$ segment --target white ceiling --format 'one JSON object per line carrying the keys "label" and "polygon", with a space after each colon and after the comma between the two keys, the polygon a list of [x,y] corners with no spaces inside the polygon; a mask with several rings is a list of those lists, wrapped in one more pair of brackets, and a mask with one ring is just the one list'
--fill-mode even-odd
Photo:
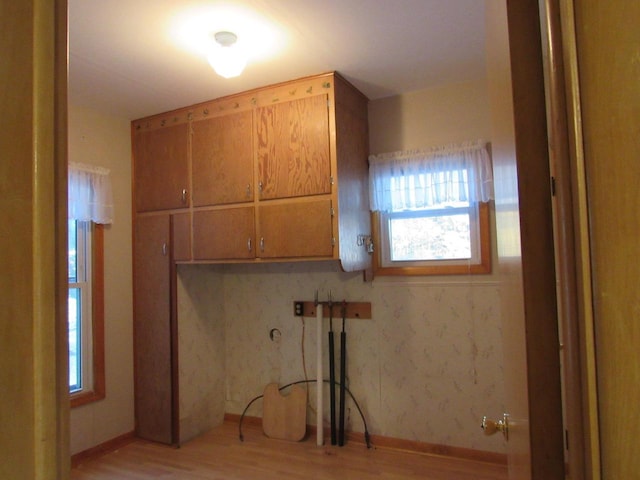
{"label": "white ceiling", "polygon": [[[375,99],[446,83],[466,81],[484,77],[484,0],[237,0],[233,1],[205,0],[69,0],[69,28],[70,62],[69,94],[71,103],[96,108],[108,113],[134,119],[270,84],[329,71],[338,71],[371,99]],[[272,46],[271,56],[251,60],[241,76],[230,79],[219,77],[210,67],[202,51],[192,50],[175,38],[175,32],[184,26],[184,20],[194,14],[196,22],[185,28],[194,35],[206,36],[220,30],[231,30],[247,41],[258,32],[262,33],[252,51],[269,53],[267,47]]]}

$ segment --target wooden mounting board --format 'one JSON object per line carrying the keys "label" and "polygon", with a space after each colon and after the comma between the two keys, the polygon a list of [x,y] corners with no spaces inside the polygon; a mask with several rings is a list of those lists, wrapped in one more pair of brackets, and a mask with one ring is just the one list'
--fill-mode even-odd
{"label": "wooden mounting board", "polygon": [[[346,308],[346,313],[345,318],[350,319],[371,319],[371,302],[348,302],[345,304]],[[293,305],[294,315],[306,317],[316,317],[316,309],[317,307],[313,301],[295,301]],[[333,303],[332,311],[334,319],[342,319],[342,302],[337,301]],[[324,302],[322,302],[323,314],[323,318],[329,318],[330,314],[330,307]],[[302,315],[296,315],[296,304],[302,304]]]}

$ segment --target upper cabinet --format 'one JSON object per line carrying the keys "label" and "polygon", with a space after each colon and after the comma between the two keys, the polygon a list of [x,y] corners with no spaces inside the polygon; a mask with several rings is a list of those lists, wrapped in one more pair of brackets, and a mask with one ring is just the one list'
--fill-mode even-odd
{"label": "upper cabinet", "polygon": [[257,150],[259,182],[258,186],[260,198],[264,200],[271,199],[305,196],[331,193],[331,162],[329,128],[329,102],[327,93],[261,107],[256,110]]}
{"label": "upper cabinet", "polygon": [[136,211],[141,212],[183,208],[188,207],[189,195],[189,178],[188,167],[189,145],[189,126],[185,123],[166,126],[166,122],[152,123],[153,128],[134,128],[133,133],[134,173],[134,194]]}
{"label": "upper cabinet", "polygon": [[[181,229],[189,232],[191,247],[183,249],[192,256],[178,259],[183,262],[246,262],[300,260],[339,260],[345,271],[365,270],[370,267],[370,257],[364,245],[364,238],[370,234],[367,179],[368,175],[368,157],[367,98],[337,74],[329,73],[262,88],[192,106],[133,122],[134,180],[138,212],[168,209],[179,209],[189,213],[190,229]],[[169,202],[174,189],[178,189],[178,201]]]}
{"label": "upper cabinet", "polygon": [[217,116],[191,122],[191,148],[193,175],[193,206],[219,205],[252,201],[254,194],[253,167],[254,163],[253,148],[253,117],[251,110]]}

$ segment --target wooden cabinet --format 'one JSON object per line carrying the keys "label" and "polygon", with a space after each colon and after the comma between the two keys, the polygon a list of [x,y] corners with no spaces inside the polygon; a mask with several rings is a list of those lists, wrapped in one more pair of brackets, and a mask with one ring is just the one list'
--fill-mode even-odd
{"label": "wooden cabinet", "polygon": [[246,259],[254,259],[256,246],[255,237],[254,206],[243,207],[214,210],[196,211],[193,218],[193,243],[194,259],[199,260]]}
{"label": "wooden cabinet", "polygon": [[251,110],[199,120],[192,123],[191,130],[191,151],[193,174],[193,206],[216,205],[249,202],[253,200],[254,185],[253,176],[253,124]]}
{"label": "wooden cabinet", "polygon": [[174,442],[175,429],[173,424],[174,408],[172,397],[174,389],[174,366],[172,362],[172,307],[170,241],[171,231],[170,226],[171,222],[169,214],[150,216],[138,216],[135,221],[134,244],[134,348],[136,435],[142,438],[169,444]]}
{"label": "wooden cabinet", "polygon": [[[350,271],[369,269],[371,260],[362,239],[370,233],[367,180],[368,172],[367,99],[338,74],[329,73],[262,88],[192,106],[133,122],[136,206],[138,211],[169,210],[170,214],[189,213],[189,227],[179,229],[186,235],[175,239],[185,242],[184,254],[176,252],[176,262],[195,262],[317,260],[340,260],[343,270]],[[189,199],[189,184],[193,191]]]}
{"label": "wooden cabinet", "polygon": [[134,169],[134,194],[136,211],[140,212],[184,208],[188,206],[189,184],[188,166],[189,136],[188,124],[184,123],[170,126],[159,126],[153,129],[140,129],[134,128],[133,135]]}
{"label": "wooden cabinet", "polygon": [[192,216],[190,212],[184,212],[171,215],[171,246],[172,260],[178,262],[191,260],[192,256],[191,228],[192,220]]}
{"label": "wooden cabinet", "polygon": [[257,255],[262,259],[275,258],[332,258],[334,247],[334,241],[332,227],[331,202],[328,198],[302,202],[269,204],[260,206],[258,224],[259,238]]}
{"label": "wooden cabinet", "polygon": [[136,432],[142,438],[172,444],[179,442],[177,323],[177,263],[265,262],[299,260],[339,260],[344,271],[368,270],[371,260],[360,239],[370,234],[367,180],[368,165],[367,99],[337,74],[329,73],[246,92],[132,122],[135,218],[134,233],[134,333]]}
{"label": "wooden cabinet", "polygon": [[331,160],[329,140],[329,101],[327,93],[260,107],[256,110],[257,148],[260,200],[272,199],[305,196],[331,193]]}

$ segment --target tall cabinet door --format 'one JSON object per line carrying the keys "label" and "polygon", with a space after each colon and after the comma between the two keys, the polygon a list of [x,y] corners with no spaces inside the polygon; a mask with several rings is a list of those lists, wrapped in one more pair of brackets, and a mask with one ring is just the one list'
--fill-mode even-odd
{"label": "tall cabinet door", "polygon": [[256,112],[257,149],[260,192],[259,196],[262,200],[324,194],[331,193],[331,160],[329,142],[328,95],[317,95],[258,108]]}
{"label": "tall cabinet door", "polygon": [[169,444],[173,442],[172,365],[170,254],[170,215],[138,216],[135,225],[134,260],[134,345],[136,434],[141,438]]}

